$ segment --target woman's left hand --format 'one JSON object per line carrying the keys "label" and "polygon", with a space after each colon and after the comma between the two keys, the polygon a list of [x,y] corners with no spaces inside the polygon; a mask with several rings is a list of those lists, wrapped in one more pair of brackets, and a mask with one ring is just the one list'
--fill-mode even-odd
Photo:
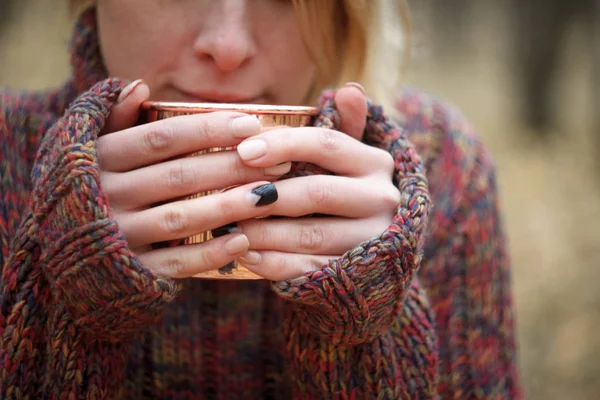
{"label": "woman's left hand", "polygon": [[238,153],[248,166],[260,168],[290,161],[297,161],[315,164],[336,175],[316,175],[293,178],[275,182],[279,198],[268,214],[287,217],[298,217],[313,214],[326,214],[332,217],[257,219],[241,221],[238,225],[249,240],[251,250],[238,261],[257,275],[273,281],[292,279],[320,269],[332,259],[338,258],[357,245],[384,232],[391,224],[400,200],[400,193],[391,181],[395,162],[389,152],[361,143],[366,121],[367,108],[365,95],[357,86],[347,85],[339,90],[334,99],[340,116],[342,132],[314,127],[272,129],[248,139],[238,146]]}

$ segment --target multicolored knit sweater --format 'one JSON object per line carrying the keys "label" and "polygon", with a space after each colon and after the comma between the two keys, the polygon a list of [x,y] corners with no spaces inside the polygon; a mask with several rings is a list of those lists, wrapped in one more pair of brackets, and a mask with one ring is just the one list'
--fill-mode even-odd
{"label": "multicolored knit sweater", "polygon": [[[100,185],[95,140],[125,83],[106,77],[97,43],[93,9],[79,19],[72,42],[73,77],[61,89],[45,93],[0,93],[0,263],[2,270],[0,293],[0,399],[143,399],[333,399],[520,398],[517,379],[509,269],[497,200],[493,165],[487,152],[464,119],[450,107],[415,90],[404,89],[397,102],[401,120],[394,124],[370,104],[365,142],[390,150],[396,161],[395,182],[404,195],[393,224],[380,236],[361,244],[317,272],[286,282],[186,280],[177,282],[152,274],[132,253],[111,214],[108,200]],[[335,124],[335,110],[327,93],[323,96],[321,116],[314,122]]]}

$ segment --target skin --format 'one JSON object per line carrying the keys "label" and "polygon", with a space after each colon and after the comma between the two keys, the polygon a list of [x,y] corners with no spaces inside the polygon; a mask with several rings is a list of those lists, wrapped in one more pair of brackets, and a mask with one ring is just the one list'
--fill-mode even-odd
{"label": "skin", "polygon": [[131,80],[142,78],[151,87],[151,98],[161,100],[244,102],[280,104],[300,104],[304,101],[315,74],[315,68],[305,49],[291,2],[286,0],[227,0],[223,1],[203,0],[103,0],[98,2],[98,18],[101,48],[107,69],[112,75]]}
{"label": "skin", "polygon": [[[360,143],[366,116],[365,94],[353,84],[338,89],[335,100],[342,119],[340,131],[309,127],[262,130],[257,123],[243,114],[226,112],[176,117],[134,127],[140,103],[147,99],[198,101],[236,101],[278,104],[303,104],[315,78],[315,67],[305,50],[291,2],[278,0],[165,1],[127,0],[103,0],[98,3],[98,20],[102,50],[109,74],[132,79],[142,78],[125,89],[111,115],[98,145],[102,184],[109,197],[113,214],[130,245],[145,265],[155,273],[175,278],[184,278],[218,268],[236,259],[262,277],[275,281],[295,278],[320,268],[360,243],[382,233],[391,223],[400,195],[392,183],[394,163],[389,153]],[[289,170],[290,161],[311,162],[333,172],[335,176],[301,177],[275,182],[279,200],[267,206],[255,207],[256,198],[248,194],[255,188],[274,181]],[[236,221],[241,230],[201,244],[151,250],[150,243],[183,238],[219,227]],[[208,148],[234,146],[239,150],[195,157],[177,157]],[[179,200],[186,195],[230,186],[234,189],[191,200]],[[248,158],[242,149],[248,143],[256,145],[260,140],[265,154]],[[328,218],[294,218],[315,213],[332,215]],[[289,217],[275,220],[255,219],[266,215]]]}

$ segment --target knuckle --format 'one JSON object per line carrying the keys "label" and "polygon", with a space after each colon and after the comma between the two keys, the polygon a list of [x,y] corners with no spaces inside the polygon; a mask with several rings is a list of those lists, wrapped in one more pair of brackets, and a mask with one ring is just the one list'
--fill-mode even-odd
{"label": "knuckle", "polygon": [[201,124],[199,126],[199,130],[198,134],[206,141],[210,143],[217,137],[220,135],[220,131],[219,127],[214,118],[212,118],[208,115],[203,115]]}
{"label": "knuckle", "polygon": [[111,153],[107,148],[109,147],[107,141],[106,137],[102,137],[98,138],[96,147],[97,151],[97,157],[99,166],[101,170],[105,170],[107,167],[107,155],[110,155]]}
{"label": "knuckle", "polygon": [[323,129],[319,131],[319,143],[322,149],[327,152],[331,153],[336,151],[339,147],[338,138],[336,138],[336,134],[334,131],[327,129]]}
{"label": "knuckle", "polygon": [[258,242],[259,243],[254,243],[254,245],[262,244],[264,246],[270,244],[270,234],[268,229],[267,228],[267,224],[262,223],[258,223],[256,227],[256,235]]}
{"label": "knuckle", "polygon": [[281,280],[285,276],[286,272],[289,272],[290,268],[293,268],[289,260],[289,257],[278,255],[274,255],[271,261],[272,261],[271,265],[265,267],[268,271],[268,279],[275,280]]}
{"label": "knuckle", "polygon": [[115,196],[116,192],[116,189],[114,183],[115,179],[113,179],[113,174],[102,171],[100,171],[100,181],[103,189],[109,199]]}
{"label": "knuckle", "polygon": [[228,198],[227,192],[220,194],[220,198],[217,202],[218,216],[224,220],[234,220],[236,215],[236,208],[233,203],[231,199]]}
{"label": "knuckle", "polygon": [[212,251],[209,251],[205,249],[202,251],[200,251],[199,255],[200,267],[204,270],[209,268],[216,267],[218,263],[216,261],[215,256]]}
{"label": "knuckle", "polygon": [[179,252],[166,259],[160,269],[164,271],[167,271],[168,275],[175,277],[180,277],[185,275],[187,270],[188,270],[188,266],[180,252]]}
{"label": "knuckle", "polygon": [[400,203],[401,199],[401,194],[399,190],[390,184],[391,185],[386,185],[386,189],[380,191],[380,200],[384,209],[389,210],[396,209]]}
{"label": "knuckle", "polygon": [[147,152],[151,153],[159,151],[164,152],[172,146],[175,130],[172,124],[162,123],[160,124],[153,124],[142,134],[143,147]]}
{"label": "knuckle", "polygon": [[185,211],[180,207],[175,207],[173,206],[165,211],[163,219],[163,226],[167,233],[176,235],[185,232],[187,228],[187,219]]}
{"label": "knuckle", "polygon": [[195,184],[196,180],[196,174],[194,168],[189,165],[185,165],[182,161],[175,166],[170,168],[167,172],[166,180],[167,188],[172,189],[186,189],[191,185]]}
{"label": "knuckle", "polygon": [[384,150],[377,148],[373,148],[376,152],[376,156],[381,166],[382,170],[390,176],[392,175],[395,169],[395,161],[392,155],[388,152]]}
{"label": "knuckle", "polygon": [[239,157],[235,157],[229,164],[228,169],[228,175],[226,176],[233,177],[236,181],[236,183],[245,183],[249,181],[248,171],[243,163]]}
{"label": "knuckle", "polygon": [[326,180],[320,177],[315,176],[311,183],[307,184],[307,196],[309,200],[317,205],[323,205],[329,202],[333,195],[333,188],[331,183],[326,182]]}
{"label": "knuckle", "polygon": [[316,225],[310,225],[306,225],[301,227],[299,241],[298,245],[300,249],[311,251],[321,250],[324,240],[324,233],[322,228]]}

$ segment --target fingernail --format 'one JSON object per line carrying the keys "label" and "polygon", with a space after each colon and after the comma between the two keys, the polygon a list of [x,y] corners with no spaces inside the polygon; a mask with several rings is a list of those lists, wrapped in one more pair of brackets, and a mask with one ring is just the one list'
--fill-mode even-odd
{"label": "fingernail", "polygon": [[229,275],[233,274],[233,271],[238,268],[237,267],[236,262],[231,262],[226,265],[218,269],[219,274],[224,275]]}
{"label": "fingernail", "polygon": [[244,116],[237,118],[233,119],[230,126],[233,136],[237,138],[247,138],[258,134],[261,132],[262,126],[259,120],[256,116]]}
{"label": "fingernail", "polygon": [[283,175],[287,173],[291,170],[291,162],[285,162],[278,165],[273,166],[264,168],[264,174],[270,176],[278,176]]}
{"label": "fingernail", "polygon": [[132,82],[123,89],[118,98],[117,102],[120,103],[124,101],[135,89],[135,88],[139,86],[143,81],[142,79],[139,79]]}
{"label": "fingernail", "polygon": [[276,188],[274,184],[270,183],[258,187],[254,189],[249,193],[250,201],[256,206],[264,206],[269,205],[275,202],[278,198],[278,193]]}
{"label": "fingernail", "polygon": [[224,248],[226,252],[230,255],[236,255],[247,250],[249,246],[249,240],[245,235],[241,234],[230,239],[225,243]]}
{"label": "fingernail", "polygon": [[249,265],[255,265],[259,264],[261,260],[261,254],[255,251],[248,251],[246,254],[239,258],[238,257],[238,262],[241,262],[242,264]]}
{"label": "fingernail", "polygon": [[237,146],[237,151],[241,158],[246,161],[253,160],[258,158],[266,154],[267,150],[267,145],[265,141],[258,139],[254,139],[252,140],[248,140],[241,143]]}
{"label": "fingernail", "polygon": [[366,93],[365,88],[360,84],[356,82],[348,82],[343,86],[348,87],[354,87],[358,89],[362,92],[363,96]]}
{"label": "fingernail", "polygon": [[215,238],[227,235],[236,232],[241,232],[241,230],[237,224],[237,223],[233,222],[217,228],[211,231],[213,238]]}

